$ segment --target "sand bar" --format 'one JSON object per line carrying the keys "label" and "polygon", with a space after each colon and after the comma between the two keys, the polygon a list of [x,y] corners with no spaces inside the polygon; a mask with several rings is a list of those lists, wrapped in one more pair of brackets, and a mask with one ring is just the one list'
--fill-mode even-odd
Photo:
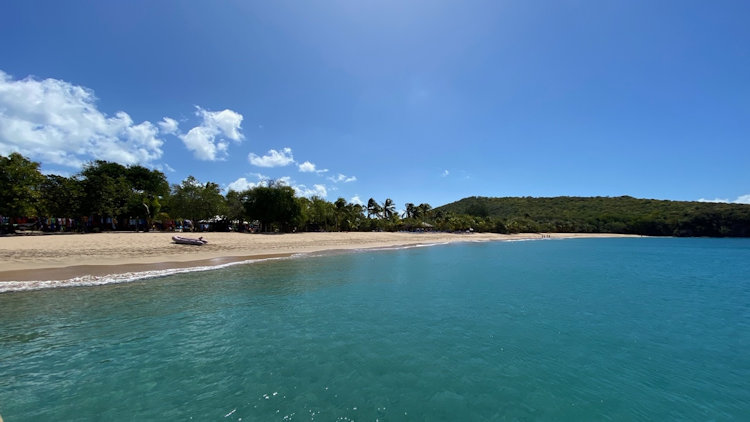
{"label": "sand bar", "polygon": [[170,238],[175,234],[154,232],[146,233],[117,233],[14,236],[0,237],[0,282],[36,280],[62,280],[80,276],[114,274],[129,272],[218,265],[229,262],[329,251],[380,248],[458,242],[517,240],[525,239],[583,237],[612,237],[621,235],[529,234],[506,235],[487,233],[458,234],[438,233],[383,233],[366,232],[270,234],[218,233],[183,234],[187,236],[203,236],[210,242],[203,246],[177,245]]}

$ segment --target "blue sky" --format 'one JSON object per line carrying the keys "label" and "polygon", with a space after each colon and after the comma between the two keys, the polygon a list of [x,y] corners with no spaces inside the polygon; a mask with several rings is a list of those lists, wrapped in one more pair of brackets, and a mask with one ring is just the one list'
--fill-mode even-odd
{"label": "blue sky", "polygon": [[190,175],[228,187],[249,187],[264,179],[284,180],[301,194],[358,200],[392,198],[401,210],[406,202],[440,205],[468,196],[620,196],[681,200],[718,200],[750,203],[750,3],[746,1],[314,1],[156,1],[96,2],[29,1],[4,3],[0,8],[0,155],[18,151],[41,163],[45,172],[72,175],[88,160],[103,159],[161,169],[174,184]]}

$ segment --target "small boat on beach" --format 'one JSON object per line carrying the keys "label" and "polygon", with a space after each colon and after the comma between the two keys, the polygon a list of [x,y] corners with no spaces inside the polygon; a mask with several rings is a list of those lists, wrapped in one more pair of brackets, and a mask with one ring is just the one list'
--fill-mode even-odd
{"label": "small boat on beach", "polygon": [[194,245],[201,246],[207,243],[209,242],[201,237],[197,238],[191,238],[179,236],[173,236],[172,239],[174,243],[179,244]]}

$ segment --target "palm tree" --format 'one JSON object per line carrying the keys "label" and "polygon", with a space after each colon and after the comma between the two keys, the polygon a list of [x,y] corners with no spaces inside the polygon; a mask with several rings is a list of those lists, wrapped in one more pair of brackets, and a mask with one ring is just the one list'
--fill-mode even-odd
{"label": "palm tree", "polygon": [[341,231],[341,222],[345,220],[346,216],[346,209],[347,203],[345,199],[340,197],[334,202],[335,208],[336,231]]}
{"label": "palm tree", "polygon": [[433,209],[430,205],[426,203],[423,203],[416,207],[414,218],[420,217],[424,219],[428,217],[428,213]]}
{"label": "palm tree", "polygon": [[360,204],[350,203],[346,207],[347,216],[346,221],[347,230],[358,230],[363,225],[364,211],[364,206]]}
{"label": "palm tree", "polygon": [[390,219],[393,215],[395,212],[395,205],[391,198],[387,198],[383,204],[382,207],[382,217],[385,219]]}
{"label": "palm tree", "polygon": [[370,218],[374,215],[378,217],[379,217],[382,210],[381,209],[380,205],[376,202],[374,198],[370,198],[368,201],[367,206],[367,212],[368,218]]}
{"label": "palm tree", "polygon": [[413,203],[407,203],[405,206],[405,218],[409,219],[410,218],[415,218],[417,209]]}

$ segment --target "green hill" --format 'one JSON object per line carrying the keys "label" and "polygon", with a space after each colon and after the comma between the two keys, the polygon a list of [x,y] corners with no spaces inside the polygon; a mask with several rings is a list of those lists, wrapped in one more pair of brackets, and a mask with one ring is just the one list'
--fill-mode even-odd
{"label": "green hill", "polygon": [[624,196],[620,197],[548,197],[544,198],[522,197],[491,198],[487,197],[470,197],[436,208],[434,213],[472,216],[478,221],[492,221],[497,228],[504,226],[506,232],[542,232],[617,233],[670,236],[750,237],[750,205],[736,204],[640,199]]}

